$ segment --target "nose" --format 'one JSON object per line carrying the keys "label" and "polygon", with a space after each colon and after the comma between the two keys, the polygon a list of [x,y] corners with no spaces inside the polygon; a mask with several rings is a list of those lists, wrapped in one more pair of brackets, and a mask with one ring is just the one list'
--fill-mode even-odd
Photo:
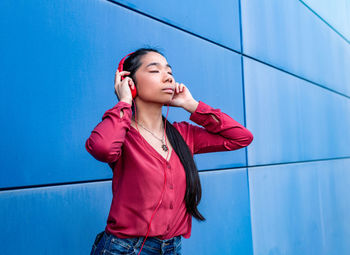
{"label": "nose", "polygon": [[166,71],[165,78],[165,82],[169,82],[172,83],[174,79],[173,79],[172,75],[171,75],[167,72]]}
{"label": "nose", "polygon": [[173,79],[170,75],[167,80],[169,80],[170,83],[174,82],[173,81]]}

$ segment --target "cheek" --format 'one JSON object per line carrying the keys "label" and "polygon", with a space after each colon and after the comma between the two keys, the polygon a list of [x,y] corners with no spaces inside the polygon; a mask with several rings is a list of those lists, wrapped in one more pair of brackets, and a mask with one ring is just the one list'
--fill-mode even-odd
{"label": "cheek", "polygon": [[142,81],[143,82],[138,84],[138,90],[140,94],[146,98],[152,98],[158,93],[159,89],[157,86],[157,81],[154,80],[156,79],[149,78],[147,79],[145,79]]}
{"label": "cheek", "polygon": [[145,75],[140,75],[138,78],[138,83],[141,84],[142,87],[146,87],[149,88],[153,86],[159,82],[158,79],[159,78],[155,75],[147,74],[143,74]]}

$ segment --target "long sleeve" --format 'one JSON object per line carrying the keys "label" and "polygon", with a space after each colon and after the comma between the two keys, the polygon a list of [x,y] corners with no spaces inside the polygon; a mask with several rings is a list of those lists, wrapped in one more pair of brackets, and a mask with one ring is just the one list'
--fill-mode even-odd
{"label": "long sleeve", "polygon": [[[119,101],[114,107],[106,111],[102,117],[102,121],[94,128],[89,137],[86,141],[85,146],[86,150],[96,159],[103,162],[111,163],[117,160],[120,156],[122,151],[122,147],[125,140],[126,133],[130,128],[131,119],[132,115],[131,104],[121,101]],[[121,110],[123,110],[124,114],[121,118],[120,115]]]}
{"label": "long sleeve", "polygon": [[[190,116],[190,120],[204,127],[196,126],[184,121],[179,123],[174,123],[184,136],[185,140],[192,150],[194,154],[223,151],[230,151],[242,148],[248,146],[253,140],[253,135],[249,130],[219,109],[215,109],[201,101],[199,103],[195,111]],[[211,116],[214,115],[217,120]]]}

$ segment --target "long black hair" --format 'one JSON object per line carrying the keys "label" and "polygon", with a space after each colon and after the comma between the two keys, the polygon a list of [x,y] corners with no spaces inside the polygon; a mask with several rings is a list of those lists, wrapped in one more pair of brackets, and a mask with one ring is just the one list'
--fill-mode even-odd
{"label": "long black hair", "polygon": [[[186,176],[186,189],[185,198],[186,208],[189,213],[199,221],[204,221],[206,220],[203,216],[198,210],[197,207],[201,199],[202,192],[200,180],[197,167],[192,154],[188,146],[179,132],[167,119],[166,122],[166,133],[169,140],[172,146],[179,158],[185,170]],[[163,56],[165,55],[155,48],[148,47],[146,48],[139,48],[132,54],[127,57],[124,62],[123,69],[130,72],[129,77],[131,77],[135,84],[137,89],[137,82],[135,74],[138,69],[142,64],[141,60],[143,56],[150,52],[155,52],[160,54]],[[134,101],[132,107],[133,117],[135,113]],[[163,121],[165,121],[164,114],[162,116]]]}

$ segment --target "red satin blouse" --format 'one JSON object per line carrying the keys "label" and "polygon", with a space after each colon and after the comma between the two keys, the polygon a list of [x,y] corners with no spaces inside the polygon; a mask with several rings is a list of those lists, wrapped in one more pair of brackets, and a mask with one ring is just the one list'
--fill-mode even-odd
{"label": "red satin blouse", "polygon": [[[180,234],[187,239],[191,236],[192,216],[186,210],[184,197],[186,189],[186,180],[185,171],[177,154],[173,149],[168,161],[156,151],[138,132],[135,128],[130,125],[132,114],[131,104],[119,101],[114,107],[106,111],[102,117],[102,121],[94,128],[85,144],[87,151],[96,159],[103,162],[107,162],[113,171],[112,186],[113,196],[105,231],[120,238],[126,238],[142,236],[146,236],[149,222],[158,203],[163,189],[164,181],[164,166],[166,166],[166,185],[162,202],[152,220],[149,235],[162,239],[169,239]],[[182,135],[192,154],[223,151],[230,151],[242,148],[249,145],[253,139],[252,133],[239,123],[219,109],[215,109],[200,100],[197,108],[190,116],[190,120],[204,127],[193,125],[185,121],[172,123],[173,125]],[[123,108],[124,115],[120,118],[120,112]],[[215,115],[219,122],[210,115]]]}

